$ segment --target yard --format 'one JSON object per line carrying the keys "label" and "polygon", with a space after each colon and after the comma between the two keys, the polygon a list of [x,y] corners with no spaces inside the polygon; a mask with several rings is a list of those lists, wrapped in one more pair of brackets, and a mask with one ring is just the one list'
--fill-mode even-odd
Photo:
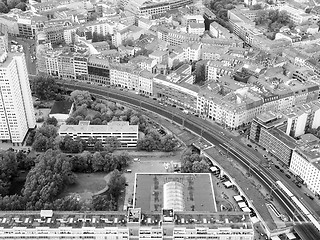
{"label": "yard", "polygon": [[72,193],[78,194],[83,200],[87,200],[91,199],[92,195],[93,195],[106,187],[108,179],[108,174],[102,173],[79,173],[77,174],[76,174],[78,178],[76,184],[66,188],[64,191],[59,197],[64,197]]}

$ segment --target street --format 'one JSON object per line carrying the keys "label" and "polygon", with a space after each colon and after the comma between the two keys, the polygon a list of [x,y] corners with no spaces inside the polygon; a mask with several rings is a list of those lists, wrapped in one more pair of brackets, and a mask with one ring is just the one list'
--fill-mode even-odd
{"label": "street", "polygon": [[18,42],[18,44],[23,46],[23,48],[25,55],[26,60],[27,68],[29,75],[36,75],[37,71],[36,70],[36,61],[32,61],[32,60],[31,56],[35,56],[35,40],[26,39],[22,38],[13,37],[9,37],[8,41],[11,42],[11,40],[14,40]]}

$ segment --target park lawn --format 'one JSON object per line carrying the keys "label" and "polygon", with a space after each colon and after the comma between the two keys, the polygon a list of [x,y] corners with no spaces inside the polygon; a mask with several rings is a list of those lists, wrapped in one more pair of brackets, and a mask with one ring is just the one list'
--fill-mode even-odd
{"label": "park lawn", "polygon": [[64,191],[63,191],[59,197],[61,198],[73,193],[77,194],[82,198],[80,199],[86,200],[91,199],[92,195],[96,193],[106,187],[107,182],[106,182],[105,178],[107,174],[105,173],[77,173],[77,180],[76,184],[69,186],[68,185]]}

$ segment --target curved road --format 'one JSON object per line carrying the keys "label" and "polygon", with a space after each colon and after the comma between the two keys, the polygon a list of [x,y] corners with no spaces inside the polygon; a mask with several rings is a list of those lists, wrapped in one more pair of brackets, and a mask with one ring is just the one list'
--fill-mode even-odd
{"label": "curved road", "polygon": [[[275,188],[275,181],[279,180],[277,176],[269,170],[260,167],[259,165],[261,156],[248,150],[246,146],[235,141],[231,137],[221,133],[221,130],[214,128],[214,126],[205,120],[191,115],[186,115],[181,111],[177,111],[177,108],[169,107],[171,106],[164,107],[158,104],[154,100],[123,91],[122,92],[117,89],[104,87],[100,87],[93,85],[86,85],[78,82],[72,83],[60,82],[60,84],[71,90],[83,90],[91,92],[92,94],[109,98],[116,99],[138,106],[156,113],[174,121],[175,122],[200,135],[213,144],[221,147],[225,149],[236,158],[244,165],[251,168],[253,174],[269,189],[273,188],[273,194],[277,199],[288,214],[290,216],[294,216],[295,220],[299,222],[304,222],[305,218],[287,196],[277,188]],[[312,211],[315,217],[319,219],[319,216]],[[308,209],[313,209],[308,205]]]}

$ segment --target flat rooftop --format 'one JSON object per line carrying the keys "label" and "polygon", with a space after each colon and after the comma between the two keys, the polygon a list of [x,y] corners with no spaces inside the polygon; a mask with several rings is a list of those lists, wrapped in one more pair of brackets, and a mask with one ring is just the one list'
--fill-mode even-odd
{"label": "flat rooftop", "polygon": [[[0,230],[13,228],[18,229],[28,228],[26,229],[41,228],[61,228],[66,229],[70,228],[75,229],[85,228],[90,229],[95,228],[99,229],[103,228],[124,229],[131,229],[134,236],[137,235],[138,227],[148,226],[154,228],[159,228],[159,222],[162,221],[163,217],[162,213],[144,213],[138,212],[139,217],[136,222],[131,220],[127,211],[108,212],[104,211],[90,212],[53,212],[52,216],[41,216],[40,211],[8,211],[4,212],[0,212]],[[200,226],[209,229],[225,229],[229,228],[234,229],[252,229],[252,226],[249,214],[242,212],[227,212],[223,213],[219,212],[215,213],[201,212],[175,212],[172,221],[166,221],[163,225],[163,231],[167,232],[167,235],[172,235],[173,228],[179,229],[184,228],[195,228]]]}
{"label": "flat rooftop", "polygon": [[166,174],[154,173],[156,174],[141,173],[137,173],[135,179],[134,208],[141,208],[141,212],[157,212],[161,211],[164,205],[164,184],[171,182],[176,182],[180,183],[182,187],[184,207],[184,211],[212,212],[216,212],[216,205],[211,178],[211,175],[207,173],[191,174],[185,173],[181,174],[170,173]]}
{"label": "flat rooftop", "polygon": [[71,134],[76,133],[120,133],[124,132],[131,133],[137,133],[138,131],[138,125],[129,125],[129,121],[112,121],[107,124],[109,125],[89,125],[89,123],[85,124],[83,124],[84,120],[78,125],[61,125],[59,131],[60,134],[63,133]]}

